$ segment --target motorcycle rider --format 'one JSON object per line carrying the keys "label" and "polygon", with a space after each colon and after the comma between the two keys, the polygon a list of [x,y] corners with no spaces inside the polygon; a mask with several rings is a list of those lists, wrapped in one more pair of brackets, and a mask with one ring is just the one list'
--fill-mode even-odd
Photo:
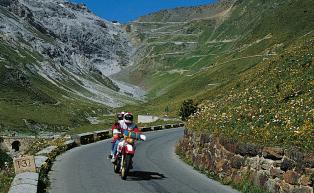
{"label": "motorcycle rider", "polygon": [[117,143],[121,141],[121,138],[123,138],[123,128],[126,127],[124,121],[124,116],[125,112],[121,112],[117,113],[117,118],[118,120],[112,126],[112,133],[113,137],[112,142],[111,153],[108,157],[108,159],[112,159],[112,158],[114,154],[114,149],[116,141]]}
{"label": "motorcycle rider", "polygon": [[[140,130],[137,125],[133,122],[133,117],[132,113],[129,112],[124,114],[124,119],[123,119],[125,124],[124,124],[122,129],[124,137],[130,137],[136,139],[146,140],[146,136],[140,134]],[[113,155],[114,155],[111,160],[114,163],[116,161],[117,155],[117,150],[118,144],[124,140],[123,138],[120,140],[115,142],[115,144],[113,150]]]}

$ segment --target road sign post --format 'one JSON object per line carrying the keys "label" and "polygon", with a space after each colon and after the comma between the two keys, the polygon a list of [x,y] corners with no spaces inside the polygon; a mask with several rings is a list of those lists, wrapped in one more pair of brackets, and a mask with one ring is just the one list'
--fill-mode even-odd
{"label": "road sign post", "polygon": [[35,163],[34,156],[22,156],[24,157],[14,158],[14,162],[15,174],[26,172],[36,172],[36,168]]}

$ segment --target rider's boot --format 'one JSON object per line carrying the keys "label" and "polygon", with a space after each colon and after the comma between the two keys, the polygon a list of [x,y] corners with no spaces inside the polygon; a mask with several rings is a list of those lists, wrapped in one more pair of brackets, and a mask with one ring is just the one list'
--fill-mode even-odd
{"label": "rider's boot", "polygon": [[116,154],[115,156],[112,156],[111,162],[114,163],[116,162],[117,158]]}

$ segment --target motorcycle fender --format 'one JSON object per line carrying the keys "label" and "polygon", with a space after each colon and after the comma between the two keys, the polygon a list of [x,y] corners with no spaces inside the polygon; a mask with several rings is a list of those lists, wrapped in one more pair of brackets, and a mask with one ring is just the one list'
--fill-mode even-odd
{"label": "motorcycle fender", "polygon": [[121,141],[118,145],[118,152],[121,152],[123,148],[124,143],[122,142]]}
{"label": "motorcycle fender", "polygon": [[133,146],[129,144],[126,145],[126,149],[125,149],[127,154],[134,154],[135,152]]}

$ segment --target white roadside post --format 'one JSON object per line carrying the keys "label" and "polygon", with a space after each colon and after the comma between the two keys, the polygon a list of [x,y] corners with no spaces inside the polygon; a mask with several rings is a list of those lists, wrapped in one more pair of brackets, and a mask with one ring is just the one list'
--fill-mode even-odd
{"label": "white roadside post", "polygon": [[14,161],[15,174],[17,174],[27,172],[36,172],[36,169],[34,156],[22,156],[24,157],[14,158],[13,162]]}
{"label": "white roadside post", "polygon": [[36,168],[34,156],[22,156],[24,157],[14,158],[13,162],[14,162],[15,173],[16,175],[12,183],[10,188],[9,193],[26,193],[24,192],[31,193],[35,193],[37,192],[37,188],[39,175],[40,174],[36,173]]}

